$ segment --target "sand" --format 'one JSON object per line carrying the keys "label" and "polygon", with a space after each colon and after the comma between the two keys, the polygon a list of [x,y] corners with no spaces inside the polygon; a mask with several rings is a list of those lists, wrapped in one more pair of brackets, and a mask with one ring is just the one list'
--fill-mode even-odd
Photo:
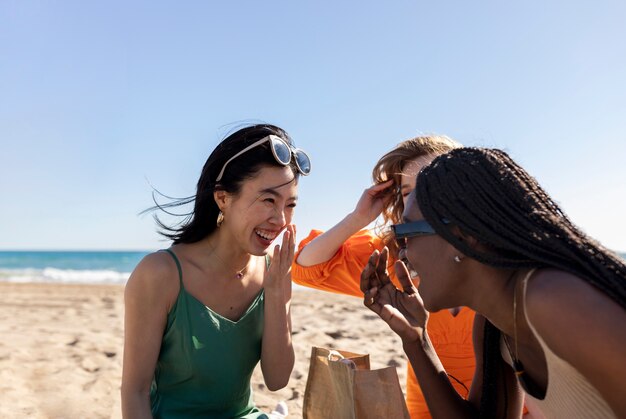
{"label": "sand", "polygon": [[[33,284],[0,283],[0,418],[121,418],[119,393],[122,367],[123,337],[123,287],[102,285]],[[292,307],[293,335],[296,363],[287,387],[276,392],[266,390],[259,367],[254,373],[252,382],[256,403],[260,408],[269,411],[280,401],[286,401],[292,418],[302,417],[302,405],[308,370],[311,347],[318,346],[370,353],[373,368],[396,365],[403,391],[405,387],[406,361],[399,340],[381,320],[363,306],[360,299],[316,291],[295,290]]]}

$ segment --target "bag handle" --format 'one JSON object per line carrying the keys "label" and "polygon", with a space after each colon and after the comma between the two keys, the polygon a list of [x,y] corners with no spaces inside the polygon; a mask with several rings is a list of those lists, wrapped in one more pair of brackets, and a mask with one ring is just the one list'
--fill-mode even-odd
{"label": "bag handle", "polygon": [[356,364],[351,360],[346,358],[339,352],[335,350],[329,350],[328,359],[329,361],[334,362],[340,362],[347,365],[350,369],[356,369]]}
{"label": "bag handle", "polygon": [[328,360],[331,361],[340,361],[345,359],[345,357],[339,352],[335,350],[329,350],[328,356]]}

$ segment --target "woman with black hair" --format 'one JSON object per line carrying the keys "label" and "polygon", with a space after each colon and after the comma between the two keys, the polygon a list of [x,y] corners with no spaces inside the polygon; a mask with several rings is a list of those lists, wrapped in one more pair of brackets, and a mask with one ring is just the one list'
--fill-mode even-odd
{"label": "woman with black hair", "polygon": [[[272,125],[255,125],[241,129],[224,139],[210,155],[202,171],[195,196],[159,208],[194,202],[193,212],[178,226],[168,227],[159,221],[163,234],[173,241],[171,248],[147,255],[132,273],[125,290],[125,336],[122,387],[122,407],[124,418],[250,418],[269,417],[254,406],[250,385],[251,374],[259,361],[267,388],[273,391],[284,387],[288,382],[294,363],[294,353],[291,340],[290,302],[291,296],[290,268],[293,260],[295,228],[291,222],[297,199],[298,176],[310,174],[310,161],[306,154],[295,147],[286,132]],[[282,245],[269,248],[273,240],[283,232]]]}
{"label": "woman with black hair", "polygon": [[[587,418],[626,417],[626,393],[623,389],[623,379],[626,375],[626,264],[622,259],[582,233],[533,179],[503,151],[493,149],[460,148],[438,157],[418,175],[417,183],[403,214],[404,223],[392,226],[396,238],[412,268],[420,274],[419,292],[409,279],[406,266],[398,261],[395,269],[404,289],[399,290],[390,282],[386,272],[387,250],[373,253],[361,276],[365,305],[378,314],[402,339],[404,348],[416,374],[433,417],[459,417],[512,418],[521,416],[522,394],[526,394],[527,403],[547,417]],[[467,306],[475,310],[474,339],[477,366],[468,401],[464,400],[454,391],[430,343],[428,332],[428,311],[435,311],[454,306]]]}

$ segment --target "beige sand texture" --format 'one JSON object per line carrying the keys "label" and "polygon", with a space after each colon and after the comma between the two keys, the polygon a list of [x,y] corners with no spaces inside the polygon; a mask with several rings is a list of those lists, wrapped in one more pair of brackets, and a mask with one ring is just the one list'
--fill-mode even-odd
{"label": "beige sand texture", "polygon": [[[120,386],[123,342],[123,287],[102,285],[24,284],[0,282],[0,418],[120,418],[119,390]],[[360,299],[316,291],[295,290],[293,295],[292,314],[296,362],[288,387],[273,393],[265,388],[259,367],[254,374],[252,384],[257,405],[268,412],[281,400],[287,402],[290,418],[302,418],[302,404],[308,369],[311,346],[321,346],[371,354],[372,368],[397,366],[401,385],[405,389],[406,361],[399,340],[381,320],[363,306]]]}

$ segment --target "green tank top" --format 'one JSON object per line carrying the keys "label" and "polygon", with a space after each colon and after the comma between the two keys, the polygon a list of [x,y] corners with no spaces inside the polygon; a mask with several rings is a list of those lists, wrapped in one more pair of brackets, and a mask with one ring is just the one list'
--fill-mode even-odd
{"label": "green tank top", "polygon": [[260,360],[264,313],[264,290],[260,292],[247,310],[238,321],[234,322],[216,313],[185,291],[182,279],[182,268],[175,254],[167,248],[168,253],[173,257],[178,269],[180,286],[178,297],[168,316],[150,393],[151,407],[154,418],[265,418],[269,417],[254,406],[250,384],[251,376],[255,367]]}

